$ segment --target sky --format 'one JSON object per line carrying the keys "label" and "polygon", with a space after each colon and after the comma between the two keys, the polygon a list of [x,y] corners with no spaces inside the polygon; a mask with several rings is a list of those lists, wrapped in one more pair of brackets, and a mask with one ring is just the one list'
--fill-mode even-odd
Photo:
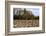
{"label": "sky", "polygon": [[39,8],[31,8],[26,10],[32,11],[32,14],[35,16],[39,16],[40,12],[39,13]]}

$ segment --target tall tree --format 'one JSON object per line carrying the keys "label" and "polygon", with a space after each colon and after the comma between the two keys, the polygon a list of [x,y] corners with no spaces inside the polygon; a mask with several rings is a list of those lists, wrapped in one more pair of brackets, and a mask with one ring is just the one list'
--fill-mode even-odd
{"label": "tall tree", "polygon": [[26,13],[26,9],[24,7],[24,15]]}

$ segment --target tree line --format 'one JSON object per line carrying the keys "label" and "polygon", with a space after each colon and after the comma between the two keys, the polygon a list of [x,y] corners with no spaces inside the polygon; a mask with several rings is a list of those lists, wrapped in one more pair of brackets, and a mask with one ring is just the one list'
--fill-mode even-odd
{"label": "tree line", "polygon": [[13,18],[15,20],[32,20],[33,19],[34,20],[39,19],[39,16],[35,16],[32,14],[31,16],[28,12],[27,14],[27,10],[25,8],[24,10],[24,14],[22,15],[14,15]]}

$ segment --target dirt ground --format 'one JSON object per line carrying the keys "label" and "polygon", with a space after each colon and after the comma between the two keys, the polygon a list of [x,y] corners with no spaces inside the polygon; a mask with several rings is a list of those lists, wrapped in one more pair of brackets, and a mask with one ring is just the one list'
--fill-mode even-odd
{"label": "dirt ground", "polygon": [[14,23],[14,28],[23,27],[39,27],[39,20],[14,20],[13,25]]}

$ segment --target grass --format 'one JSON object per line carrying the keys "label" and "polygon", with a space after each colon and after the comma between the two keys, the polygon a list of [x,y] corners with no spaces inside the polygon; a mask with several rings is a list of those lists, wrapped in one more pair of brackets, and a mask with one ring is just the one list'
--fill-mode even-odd
{"label": "grass", "polygon": [[23,27],[39,27],[39,20],[14,20],[14,28]]}

